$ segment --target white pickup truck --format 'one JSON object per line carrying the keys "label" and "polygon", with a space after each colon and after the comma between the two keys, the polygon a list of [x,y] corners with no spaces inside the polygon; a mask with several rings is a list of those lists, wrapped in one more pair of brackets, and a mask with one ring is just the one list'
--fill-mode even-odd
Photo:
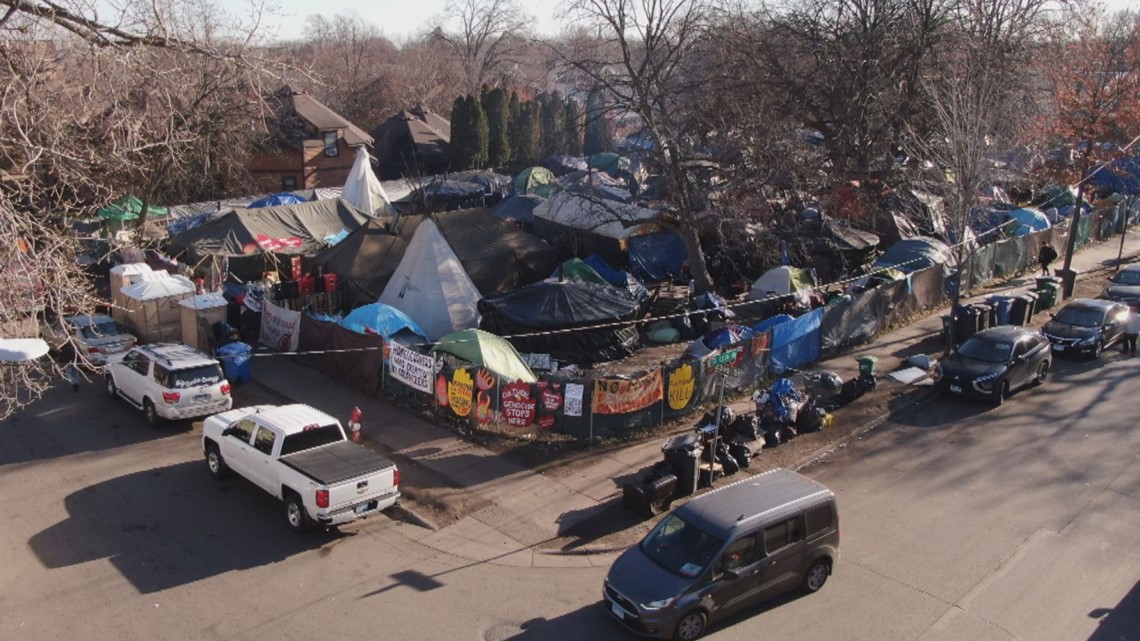
{"label": "white pickup truck", "polygon": [[286,506],[286,518],[291,529],[300,532],[315,526],[334,526],[377,513],[397,503],[399,498],[399,471],[393,462],[368,449],[347,440],[341,424],[331,416],[302,403],[282,406],[266,405],[234,409],[211,416],[204,421],[202,444],[209,470],[215,478],[223,478],[232,470],[283,501]]}

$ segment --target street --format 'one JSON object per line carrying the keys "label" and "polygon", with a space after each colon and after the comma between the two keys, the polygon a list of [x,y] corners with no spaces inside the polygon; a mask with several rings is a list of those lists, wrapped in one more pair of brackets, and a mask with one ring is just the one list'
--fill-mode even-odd
{"label": "street", "polygon": [[[381,516],[331,532],[299,537],[286,530],[280,504],[242,480],[213,481],[201,459],[197,428],[182,422],[151,431],[132,407],[106,399],[97,381],[74,393],[62,386],[0,429],[0,512],[3,561],[0,565],[0,632],[4,639],[312,639],[331,635],[344,639],[632,639],[598,607],[601,581],[612,557],[551,557],[550,567],[513,567],[507,562],[476,563],[419,545],[424,529]],[[1058,360],[1046,386],[1017,393],[1001,408],[953,399],[934,400],[916,407],[804,471],[834,489],[840,500],[842,556],[828,585],[817,596],[787,596],[713,628],[710,639],[864,640],[1140,640],[1140,466],[1135,411],[1140,362],[1111,351],[1099,362]],[[235,390],[237,403],[274,402],[250,386]]]}

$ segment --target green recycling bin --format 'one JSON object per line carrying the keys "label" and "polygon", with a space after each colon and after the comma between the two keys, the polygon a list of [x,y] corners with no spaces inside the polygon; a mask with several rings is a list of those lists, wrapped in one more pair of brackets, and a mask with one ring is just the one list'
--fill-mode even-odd
{"label": "green recycling bin", "polygon": [[858,357],[856,359],[859,365],[860,376],[872,376],[876,374],[877,366],[877,357],[869,355]]}
{"label": "green recycling bin", "polygon": [[956,320],[954,316],[950,315],[942,315],[942,337],[945,345],[954,345],[956,336]]}
{"label": "green recycling bin", "polygon": [[1037,307],[1040,309],[1047,309],[1051,308],[1056,304],[1061,287],[1059,283],[1044,282],[1034,290],[1038,295]]}

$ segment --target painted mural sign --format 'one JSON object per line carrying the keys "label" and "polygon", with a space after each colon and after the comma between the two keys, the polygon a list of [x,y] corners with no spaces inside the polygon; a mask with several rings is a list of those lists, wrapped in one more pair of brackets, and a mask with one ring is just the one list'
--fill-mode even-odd
{"label": "painted mural sign", "polygon": [[471,413],[473,404],[474,382],[467,370],[458,369],[453,372],[451,379],[447,383],[447,394],[450,407],[453,413],[460,417],[467,417]]}
{"label": "painted mural sign", "polygon": [[667,392],[666,396],[669,408],[673,410],[681,410],[686,408],[693,399],[697,381],[693,367],[690,363],[685,363],[668,373],[667,381]]}
{"label": "painted mural sign", "polygon": [[501,411],[503,419],[510,425],[516,427],[525,427],[533,423],[536,415],[537,404],[532,392],[530,384],[516,381],[502,387],[501,396]]}
{"label": "painted mural sign", "polygon": [[475,379],[476,395],[473,417],[478,424],[488,424],[494,417],[494,411],[492,407],[492,401],[497,380],[494,374],[481,367],[476,373]]}
{"label": "painted mural sign", "polygon": [[592,411],[601,414],[621,414],[633,412],[642,409],[662,400],[662,380],[661,369],[638,378],[628,379],[595,379]]}

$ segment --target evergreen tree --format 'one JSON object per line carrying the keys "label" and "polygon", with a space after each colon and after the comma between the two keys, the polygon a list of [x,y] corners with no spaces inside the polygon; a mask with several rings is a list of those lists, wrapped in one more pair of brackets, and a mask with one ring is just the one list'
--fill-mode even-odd
{"label": "evergreen tree", "polygon": [[481,169],[487,166],[488,161],[489,137],[489,127],[487,118],[481,102],[474,97],[470,95],[468,108],[470,113],[472,128],[474,132],[473,153],[471,168],[476,169]]}
{"label": "evergreen tree", "polygon": [[532,166],[538,162],[538,133],[537,129],[538,115],[538,105],[534,102],[520,104],[518,124],[515,140],[517,144],[515,158],[518,166]]}
{"label": "evergreen tree", "polygon": [[470,118],[468,114],[468,103],[465,96],[458,96],[454,102],[450,116],[451,129],[450,138],[450,149],[451,169],[456,170],[461,170],[469,167],[472,153],[472,130],[470,126]]}
{"label": "evergreen tree", "polygon": [[590,155],[610,151],[612,146],[612,135],[606,118],[604,93],[599,88],[591,91],[587,99],[585,116],[586,120],[584,133],[583,154]]}
{"label": "evergreen tree", "polygon": [[560,95],[556,92],[542,102],[540,114],[540,153],[542,157],[565,153],[566,146],[566,129],[564,119],[564,107]]}
{"label": "evergreen tree", "polygon": [[565,147],[564,152],[569,155],[576,156],[581,155],[582,151],[581,137],[582,133],[581,116],[578,104],[574,99],[567,97],[565,101],[564,112],[565,134]]}
{"label": "evergreen tree", "polygon": [[509,108],[507,95],[504,89],[497,88],[486,94],[483,106],[485,110],[489,136],[488,145],[488,165],[493,168],[500,168],[505,166],[511,161],[511,148],[509,134]]}

